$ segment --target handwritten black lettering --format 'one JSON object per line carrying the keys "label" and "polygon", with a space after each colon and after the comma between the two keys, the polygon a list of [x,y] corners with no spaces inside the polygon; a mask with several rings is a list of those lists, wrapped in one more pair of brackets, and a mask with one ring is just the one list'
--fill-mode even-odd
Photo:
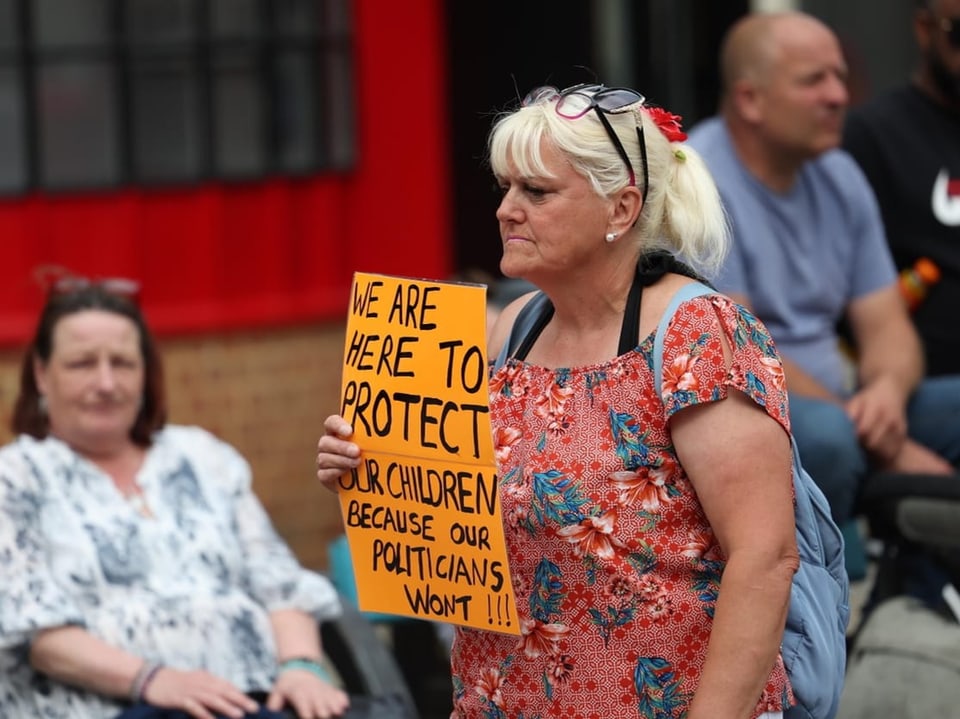
{"label": "handwritten black lettering", "polygon": [[438,470],[414,464],[403,464],[399,462],[390,462],[385,469],[383,481],[387,494],[393,498],[413,501],[429,506],[456,510],[466,514],[480,514],[488,516],[495,516],[497,509],[499,479],[495,474],[490,476],[483,467],[467,470],[455,471],[451,469]]}
{"label": "handwritten black lettering", "polygon": [[481,549],[491,550],[491,546],[489,542],[489,528],[485,526],[467,525],[454,521],[450,528],[450,538],[454,544],[460,545],[464,544]]}
{"label": "handwritten black lettering", "polygon": [[376,344],[380,339],[379,335],[374,334],[368,335],[355,331],[350,341],[345,361],[347,365],[351,366],[360,371],[369,371],[373,369],[374,365],[363,362],[367,358],[372,358],[374,353],[370,346],[371,343]]}
{"label": "handwritten black lettering", "polygon": [[394,338],[388,335],[384,340],[376,370],[376,375],[383,375],[386,367],[386,374],[395,377],[413,377],[416,373],[411,369],[405,370],[401,368],[401,361],[414,358],[412,350],[404,348],[409,344],[414,344],[418,342],[418,338],[414,336],[403,336],[396,340],[396,344],[394,348]]}
{"label": "handwritten black lettering", "polygon": [[503,564],[484,556],[476,557],[447,552],[434,551],[434,547],[410,544],[405,541],[388,539],[378,536],[373,541],[371,567],[373,571],[405,577],[420,581],[442,580],[463,586],[481,587],[498,593],[504,585]]}
{"label": "handwritten black lettering", "polygon": [[338,483],[341,489],[348,490],[355,490],[363,493],[381,495],[385,494],[384,489],[380,482],[380,464],[375,458],[368,458],[364,460],[365,473],[361,473],[357,468],[353,469],[341,476]]}
{"label": "handwritten black lettering", "polygon": [[414,576],[419,579],[425,578],[430,568],[424,563],[428,558],[429,548],[420,546],[416,547],[405,546],[398,542],[386,541],[380,538],[376,538],[373,543],[372,562],[373,572],[382,571],[402,576]]}
{"label": "handwritten black lettering", "polygon": [[374,397],[370,382],[364,381],[349,380],[345,387],[340,411],[340,415],[354,426],[359,421],[368,435],[375,434],[381,437],[386,436],[390,433],[393,419],[392,414],[393,408],[389,393],[384,389],[379,389]]}
{"label": "handwritten black lettering", "polygon": [[434,516],[385,506],[380,506],[352,499],[348,504],[346,523],[348,527],[358,527],[364,529],[372,529],[410,535],[428,541],[435,541],[435,537],[432,533]]}
{"label": "handwritten black lettering", "polygon": [[[482,350],[476,344],[468,348],[459,361],[459,374],[460,386],[470,394],[474,394],[484,387],[484,380],[486,376],[486,368]],[[446,387],[452,388],[454,380],[454,373],[457,368],[458,361],[456,355],[456,349],[464,344],[461,340],[451,340],[439,343],[439,349],[447,351],[447,366],[445,379]]]}
{"label": "handwritten black lettering", "polygon": [[465,622],[469,621],[469,605],[473,598],[471,595],[441,594],[433,591],[428,583],[424,587],[417,587],[412,594],[409,587],[404,584],[404,590],[410,609],[419,616],[429,616],[447,618],[458,618]]}
{"label": "handwritten black lettering", "polygon": [[405,327],[418,328],[425,331],[436,329],[436,323],[427,320],[427,313],[436,309],[436,305],[428,302],[429,296],[440,289],[438,286],[423,286],[421,295],[421,286],[413,284],[409,285],[397,284],[387,321],[392,324],[399,324]]}
{"label": "handwritten black lettering", "polygon": [[372,305],[380,299],[375,292],[376,288],[383,286],[383,282],[379,280],[374,280],[368,284],[362,286],[359,282],[355,283],[352,307],[352,314],[374,318],[378,317],[377,312],[373,310]]}

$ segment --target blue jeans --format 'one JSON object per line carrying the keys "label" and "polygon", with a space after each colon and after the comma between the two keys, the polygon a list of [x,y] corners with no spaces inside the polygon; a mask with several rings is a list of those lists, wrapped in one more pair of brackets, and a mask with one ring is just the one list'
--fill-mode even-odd
{"label": "blue jeans", "polygon": [[[862,483],[870,469],[869,458],[861,447],[853,425],[841,407],[831,403],[791,394],[789,398],[791,424],[802,464],[825,494],[836,522],[840,524],[854,515],[856,498]],[[960,467],[960,376],[940,376],[926,379],[919,386],[907,405],[908,434],[912,439],[936,452],[956,467]]]}

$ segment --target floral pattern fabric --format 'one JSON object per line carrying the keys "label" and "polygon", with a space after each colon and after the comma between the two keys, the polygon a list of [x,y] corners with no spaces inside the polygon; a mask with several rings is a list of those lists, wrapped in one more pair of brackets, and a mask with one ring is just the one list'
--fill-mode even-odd
{"label": "floral pattern fabric", "polygon": [[[520,637],[458,627],[453,653],[455,705],[452,717],[530,719],[680,718],[686,714],[702,668],[725,559],[671,443],[668,418],[685,407],[725,399],[731,387],[744,393],[789,431],[786,393],[781,363],[768,332],[754,316],[722,295],[709,295],[681,303],[665,336],[662,397],[653,387],[651,334],[633,351],[601,365],[552,370],[510,360],[491,377],[491,414],[501,481],[501,498],[509,558],[522,632]],[[778,658],[753,715],[780,711],[793,701],[782,660]],[[729,362],[724,358],[723,341],[733,354]]]}
{"label": "floral pattern fabric", "polygon": [[104,719],[118,715],[124,703],[65,686],[33,671],[27,660],[29,642],[41,629],[76,624],[107,642],[145,658],[183,669],[205,668],[247,691],[269,690],[275,677],[276,661],[269,611],[297,608],[325,620],[341,611],[335,590],[326,578],[302,569],[274,529],[253,492],[249,465],[234,449],[200,428],[169,426],[157,434],[137,478],[153,517],[144,517],[119,492],[108,476],[53,437],[40,441],[24,436],[0,450],[0,715],[5,719]]}

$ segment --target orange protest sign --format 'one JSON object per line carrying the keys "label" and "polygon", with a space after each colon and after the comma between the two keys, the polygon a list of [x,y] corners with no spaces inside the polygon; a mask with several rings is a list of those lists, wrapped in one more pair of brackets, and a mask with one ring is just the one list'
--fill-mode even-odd
{"label": "orange protest sign", "polygon": [[340,413],[354,427],[354,439],[363,449],[361,466],[340,478],[340,503],[353,563],[361,609],[438,620],[507,633],[519,633],[507,559],[498,490],[499,486],[489,416],[485,330],[485,288],[481,286],[355,273],[347,324]]}

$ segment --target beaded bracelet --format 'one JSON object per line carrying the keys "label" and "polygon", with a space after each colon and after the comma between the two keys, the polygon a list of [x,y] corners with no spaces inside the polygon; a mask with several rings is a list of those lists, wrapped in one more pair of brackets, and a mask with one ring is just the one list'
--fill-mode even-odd
{"label": "beaded bracelet", "polygon": [[328,683],[332,683],[332,679],[330,675],[318,660],[308,657],[295,657],[284,660],[280,663],[278,668],[279,672],[283,672],[287,670],[296,669],[305,670],[310,672],[322,680]]}
{"label": "beaded bracelet", "polygon": [[145,660],[135,676],[129,690],[129,698],[134,704],[143,700],[146,689],[150,683],[163,666],[161,663],[148,660]]}

